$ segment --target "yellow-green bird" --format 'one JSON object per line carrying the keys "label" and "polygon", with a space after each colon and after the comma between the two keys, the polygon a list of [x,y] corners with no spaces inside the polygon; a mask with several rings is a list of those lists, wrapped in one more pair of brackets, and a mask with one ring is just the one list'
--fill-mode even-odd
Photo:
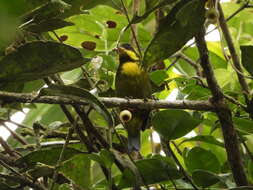
{"label": "yellow-green bird", "polygon": [[[118,47],[119,60],[119,64],[117,72],[115,82],[116,94],[118,97],[127,98],[146,99],[151,97],[152,92],[150,80],[147,71],[141,67],[139,57],[135,50],[128,44],[123,44]],[[128,152],[136,151],[140,151],[140,131],[147,128],[149,118],[150,110],[138,109],[136,108],[120,107],[121,112],[120,116],[123,121],[127,131],[128,135]],[[128,113],[132,113],[129,115]]]}

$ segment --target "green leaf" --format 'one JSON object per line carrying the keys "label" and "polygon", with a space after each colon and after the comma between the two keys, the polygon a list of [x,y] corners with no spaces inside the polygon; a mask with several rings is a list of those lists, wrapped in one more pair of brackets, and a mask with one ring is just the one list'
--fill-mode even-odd
{"label": "green leaf", "polygon": [[157,62],[161,61],[169,57],[181,48],[186,43],[198,32],[200,27],[203,25],[205,18],[204,19],[205,9],[204,7],[205,1],[193,0],[190,1],[186,0],[184,1],[180,1],[172,10],[167,16],[155,36],[152,40],[145,52],[144,57],[143,63],[145,67]]}
{"label": "green leaf", "polygon": [[182,110],[164,110],[155,114],[153,118],[152,123],[154,127],[155,130],[167,140],[170,140],[179,138],[187,134],[201,123],[201,120],[195,118],[190,115],[189,113]]}
{"label": "green leaf", "polygon": [[247,169],[249,176],[250,179],[252,182],[253,178],[253,163],[251,159],[249,160],[248,161],[247,165]]}
{"label": "green leaf", "polygon": [[24,87],[22,92],[26,93],[30,93],[31,92],[37,91],[45,84],[43,80],[40,79],[40,80],[31,81],[27,82],[24,83]]}
{"label": "green leaf", "polygon": [[[5,49],[7,45],[8,47],[15,38],[16,40],[16,34],[18,31],[18,25],[19,27],[21,21],[20,16],[24,12],[26,5],[26,3],[21,0],[15,0],[9,1],[4,0],[0,1],[0,14],[1,12],[0,19],[0,29],[1,27],[0,34],[0,50]],[[1,53],[2,53],[1,51],[0,55],[1,57]]]}
{"label": "green leaf", "polygon": [[94,154],[89,154],[88,157],[90,159],[96,162],[97,162],[105,167],[110,168],[111,168],[111,167],[114,162],[114,158],[113,154],[109,151],[105,149],[104,149],[102,150],[101,150],[99,154],[93,153]]}
{"label": "green leaf", "polygon": [[161,0],[159,3],[159,0],[147,0],[145,1],[146,7],[146,11],[143,15],[139,16],[138,15],[134,15],[132,19],[127,27],[131,26],[129,25],[131,24],[135,24],[140,22],[147,18],[150,14],[159,8],[164,7],[167,5],[174,3],[177,0]]}
{"label": "green leaf", "polygon": [[101,156],[96,153],[91,153],[93,154],[89,154],[87,157],[92,160],[99,163],[100,164],[104,165],[105,166],[101,158]]}
{"label": "green leaf", "polygon": [[[214,70],[214,73],[217,79],[217,81],[221,88],[225,89],[226,90],[234,91],[238,89],[239,89],[238,80],[237,82],[236,72],[234,72],[234,70],[225,69],[219,68]],[[228,80],[229,79],[231,80]]]}
{"label": "green leaf", "polygon": [[111,168],[111,167],[114,162],[114,158],[113,154],[109,151],[105,149],[104,149],[100,151],[100,156],[102,160],[104,163],[104,164],[107,168]]}
{"label": "green leaf", "polygon": [[214,137],[210,135],[197,135],[197,136],[183,140],[180,144],[185,143],[183,142],[197,141],[204,142],[215,145],[219,146],[224,148],[224,143],[223,143],[219,141]]}
{"label": "green leaf", "polygon": [[[55,170],[55,168],[51,166],[44,165],[41,165],[37,166],[33,169],[29,170],[27,173],[35,179],[37,179],[41,177],[48,177],[52,178]],[[64,175],[61,174],[63,173],[58,173],[58,174],[57,178],[56,183],[61,184],[66,183],[70,183],[70,179],[69,181]]]}
{"label": "green leaf", "polygon": [[212,153],[212,152],[199,147],[194,147],[188,152],[186,154],[184,158],[185,164],[189,171],[192,173],[196,170],[199,169],[205,170],[216,173],[219,173],[221,167],[220,163],[215,154]]}
{"label": "green leaf", "polygon": [[155,71],[150,73],[150,78],[152,81],[153,82],[157,85],[159,86],[163,81],[164,83],[164,80],[168,78],[168,73],[167,75],[166,71],[162,70],[157,70]]}
{"label": "green leaf", "polygon": [[[75,25],[62,28],[56,31],[58,36],[67,35],[68,39],[64,42],[75,47],[82,48],[82,43],[86,41],[90,41],[95,43],[96,45],[95,51],[110,51],[116,47],[116,43],[120,34],[121,36],[121,42],[129,42],[130,31],[129,30],[125,32],[121,35],[121,30],[128,24],[127,20],[123,14],[118,14],[116,9],[110,8],[112,7],[104,6],[100,5],[90,10],[88,14],[80,14],[71,17],[65,20],[74,24]],[[109,28],[107,22],[109,21],[113,22],[117,25],[113,28]],[[50,35],[54,38],[56,36]]]}
{"label": "green leaf", "polygon": [[[179,171],[174,165],[170,164],[162,159],[161,159],[155,158],[157,159],[150,159],[140,160],[136,162],[136,165],[140,174],[143,176],[144,180],[147,185],[150,184],[158,183],[164,181],[178,179],[182,177],[182,175]],[[136,178],[132,171],[129,169],[125,169],[122,175],[121,179],[119,183],[119,188],[134,187],[136,183],[137,183]]]}
{"label": "green leaf", "polygon": [[28,23],[32,21],[33,23],[40,22],[43,20],[45,20],[61,16],[64,12],[65,10],[70,9],[71,5],[68,4],[61,0],[51,0],[53,1],[49,1],[46,3],[28,13],[23,17],[24,21],[24,22],[28,22]]}
{"label": "green leaf", "polygon": [[63,166],[60,167],[59,171],[61,172],[72,181],[77,185],[85,189],[90,186],[91,182],[90,164],[90,160],[88,159],[87,155],[81,154],[77,155],[75,155],[65,162],[64,162]]}
{"label": "green leaf", "polygon": [[[16,163],[19,164],[25,163],[29,165],[32,165],[38,162],[49,165],[55,165],[57,162],[59,158],[60,154],[62,150],[62,147],[56,147],[58,148],[53,148],[40,150],[34,151],[16,160]],[[81,154],[82,152],[72,148],[66,148],[63,155],[62,160],[63,161],[70,159],[72,157],[77,154]]]}
{"label": "green leaf", "polygon": [[82,57],[81,53],[76,49],[70,46],[61,43],[51,42],[37,41],[33,41],[35,42],[30,42],[23,45],[18,48],[13,52],[4,57],[0,62],[0,83],[10,81],[15,82],[36,80],[47,76],[56,73],[73,69],[82,65],[86,62]]}
{"label": "green leaf", "polygon": [[92,105],[98,112],[104,116],[108,123],[108,125],[112,127],[114,122],[113,123],[113,119],[111,115],[107,109],[104,105],[104,104],[99,101],[96,96],[95,96],[88,91],[87,90],[74,87],[70,86],[56,85],[51,85],[51,86],[47,88],[43,88],[40,92],[40,95],[46,95],[57,96],[66,97],[74,99],[80,100],[81,97],[83,99]]}
{"label": "green leaf", "polygon": [[0,89],[1,91],[12,92],[22,92],[22,91],[24,87],[24,83],[20,82],[22,83],[16,82],[9,82],[4,83],[0,83]]}
{"label": "green leaf", "polygon": [[195,170],[192,174],[193,181],[199,186],[203,188],[205,188],[215,184],[219,182],[223,182],[219,176],[211,172],[203,170]]}
{"label": "green leaf", "polygon": [[253,190],[253,187],[251,186],[243,186],[239,187],[231,188],[228,190]]}
{"label": "green leaf", "polygon": [[253,76],[253,67],[252,63],[253,57],[253,46],[240,46],[241,51],[242,63],[242,64],[247,71]]}
{"label": "green leaf", "polygon": [[28,126],[32,126],[33,123],[37,121],[45,125],[47,125],[55,121],[63,121],[61,122],[67,121],[67,120],[64,114],[59,105],[38,104],[37,104],[36,103],[36,108],[29,110],[30,111],[26,114],[25,118],[22,123]]}
{"label": "green leaf", "polygon": [[67,184],[63,184],[59,186],[59,190],[72,190],[71,185]]}
{"label": "green leaf", "polygon": [[13,188],[9,186],[7,186],[9,185],[5,183],[0,181],[0,190],[14,190],[18,189],[14,187]]}
{"label": "green leaf", "polygon": [[253,130],[252,125],[253,127],[253,121],[252,121],[248,119],[234,117],[233,120],[233,121],[236,126],[236,127],[238,130],[247,134],[253,134]]}
{"label": "green leaf", "polygon": [[35,33],[39,33],[44,32],[51,31],[68,26],[74,25],[73,23],[65,21],[61,19],[55,18],[51,18],[42,21],[38,23],[32,23],[24,27],[24,31],[25,30]]}

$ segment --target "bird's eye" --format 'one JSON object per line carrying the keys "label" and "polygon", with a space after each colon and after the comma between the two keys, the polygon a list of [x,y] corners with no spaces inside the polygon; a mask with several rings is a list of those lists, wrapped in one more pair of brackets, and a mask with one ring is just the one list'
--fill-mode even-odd
{"label": "bird's eye", "polygon": [[125,123],[130,121],[132,118],[132,113],[128,110],[124,110],[120,112],[120,120]]}

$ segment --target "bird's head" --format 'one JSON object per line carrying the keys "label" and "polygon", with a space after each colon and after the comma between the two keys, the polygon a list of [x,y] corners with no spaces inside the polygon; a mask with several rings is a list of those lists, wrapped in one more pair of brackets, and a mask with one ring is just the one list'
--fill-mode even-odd
{"label": "bird's head", "polygon": [[130,44],[125,43],[120,45],[119,46],[117,49],[119,56],[120,61],[121,63],[126,62],[133,61],[131,62],[136,62],[140,60],[139,56],[138,55],[134,49]]}

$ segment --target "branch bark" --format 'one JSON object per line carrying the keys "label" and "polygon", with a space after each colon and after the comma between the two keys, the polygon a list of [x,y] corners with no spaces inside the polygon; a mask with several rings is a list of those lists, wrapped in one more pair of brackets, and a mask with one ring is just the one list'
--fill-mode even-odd
{"label": "branch bark", "polygon": [[212,94],[213,98],[212,102],[216,109],[216,113],[218,117],[221,124],[221,128],[223,133],[224,141],[228,159],[233,175],[235,182],[238,186],[245,186],[248,184],[246,176],[244,170],[240,153],[238,141],[237,136],[232,120],[232,115],[230,110],[226,104],[223,94],[214,76],[213,70],[209,60],[207,45],[205,39],[205,30],[203,26],[195,37],[197,46],[199,53],[201,62],[200,63],[202,67],[206,77],[207,82]]}
{"label": "branch bark", "polygon": [[[214,111],[216,107],[214,107],[209,100],[203,101],[178,100],[173,101],[163,100],[149,100],[145,101],[141,99],[129,99],[113,97],[101,97],[100,100],[108,107],[112,107],[125,106],[143,109],[156,109],[163,108],[180,109],[184,109],[204,111]],[[58,104],[69,105],[87,105],[88,103],[83,99],[79,97],[68,98],[57,96],[42,96],[38,97],[37,94],[29,93],[17,93],[0,91],[0,100],[9,102],[32,103]]]}

